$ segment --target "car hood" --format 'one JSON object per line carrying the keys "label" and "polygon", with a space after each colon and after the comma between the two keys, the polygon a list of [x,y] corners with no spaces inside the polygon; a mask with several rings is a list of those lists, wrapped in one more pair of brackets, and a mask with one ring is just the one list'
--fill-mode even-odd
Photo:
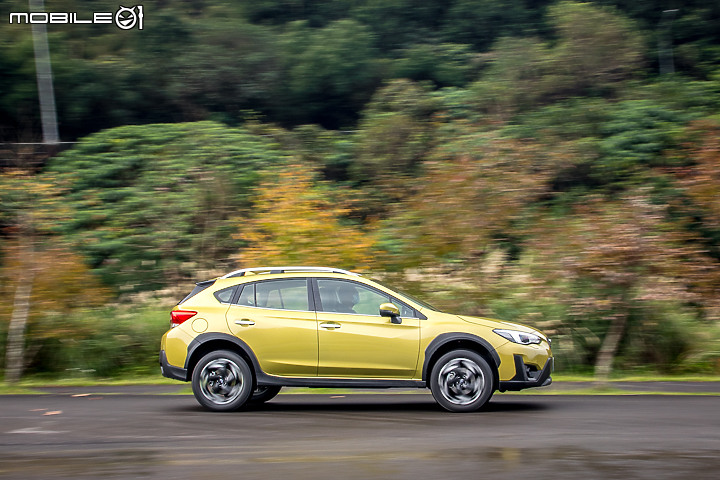
{"label": "car hood", "polygon": [[510,329],[530,333],[539,334],[545,337],[541,332],[531,327],[525,325],[494,319],[479,317],[465,316],[457,315],[461,320],[472,323],[495,329],[495,328]]}

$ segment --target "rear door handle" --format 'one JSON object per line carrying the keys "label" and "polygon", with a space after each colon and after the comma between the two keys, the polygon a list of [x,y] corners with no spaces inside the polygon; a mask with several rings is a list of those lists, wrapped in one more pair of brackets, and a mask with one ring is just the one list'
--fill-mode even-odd
{"label": "rear door handle", "polygon": [[241,320],[235,320],[235,324],[245,326],[251,326],[255,324],[255,322],[251,320],[247,319],[243,319]]}
{"label": "rear door handle", "polygon": [[340,324],[332,322],[327,322],[329,323],[321,323],[320,326],[321,328],[330,329],[338,329],[342,326]]}

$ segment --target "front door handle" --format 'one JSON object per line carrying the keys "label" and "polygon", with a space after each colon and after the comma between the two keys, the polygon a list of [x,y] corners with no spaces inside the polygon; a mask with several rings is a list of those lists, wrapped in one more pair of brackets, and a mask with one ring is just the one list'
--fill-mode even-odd
{"label": "front door handle", "polygon": [[329,323],[321,323],[320,326],[321,328],[330,329],[338,329],[342,326],[340,324],[332,322],[327,322]]}
{"label": "front door handle", "polygon": [[251,320],[247,319],[243,319],[241,320],[235,320],[235,324],[245,326],[251,326],[255,324],[255,322]]}

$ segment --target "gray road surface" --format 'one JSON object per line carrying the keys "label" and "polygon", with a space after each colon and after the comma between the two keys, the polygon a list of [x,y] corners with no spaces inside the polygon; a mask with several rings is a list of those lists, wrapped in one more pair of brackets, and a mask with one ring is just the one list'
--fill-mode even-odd
{"label": "gray road surface", "polygon": [[83,394],[79,391],[35,396],[0,396],[0,478],[148,478],[351,479],[382,478],[415,479],[495,478],[510,479],[717,479],[720,473],[720,396],[525,396],[495,395],[487,410],[473,414],[450,414],[439,409],[429,394],[282,394],[267,405],[251,411],[224,414],[208,413],[199,407],[192,396]]}

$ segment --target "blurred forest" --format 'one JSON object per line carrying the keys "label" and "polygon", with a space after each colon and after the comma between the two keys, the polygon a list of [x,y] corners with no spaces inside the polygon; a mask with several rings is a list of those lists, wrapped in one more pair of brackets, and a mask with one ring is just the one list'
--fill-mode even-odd
{"label": "blurred forest", "polygon": [[[0,285],[0,365],[42,375],[108,375],[155,372],[159,337],[169,324],[168,311],[195,283],[239,267],[287,264],[327,265],[356,270],[395,285],[448,311],[507,319],[541,328],[552,336],[558,372],[592,372],[605,379],[614,368],[627,372],[720,374],[720,1],[597,0],[584,3],[542,0],[258,0],[243,3],[202,0],[144,2],[144,29],[124,31],[112,25],[47,25],[61,140],[72,143],[50,152],[31,144],[42,141],[31,27],[7,23],[9,12],[27,12],[27,1],[0,1]],[[47,12],[116,11],[117,1],[47,0]]]}

